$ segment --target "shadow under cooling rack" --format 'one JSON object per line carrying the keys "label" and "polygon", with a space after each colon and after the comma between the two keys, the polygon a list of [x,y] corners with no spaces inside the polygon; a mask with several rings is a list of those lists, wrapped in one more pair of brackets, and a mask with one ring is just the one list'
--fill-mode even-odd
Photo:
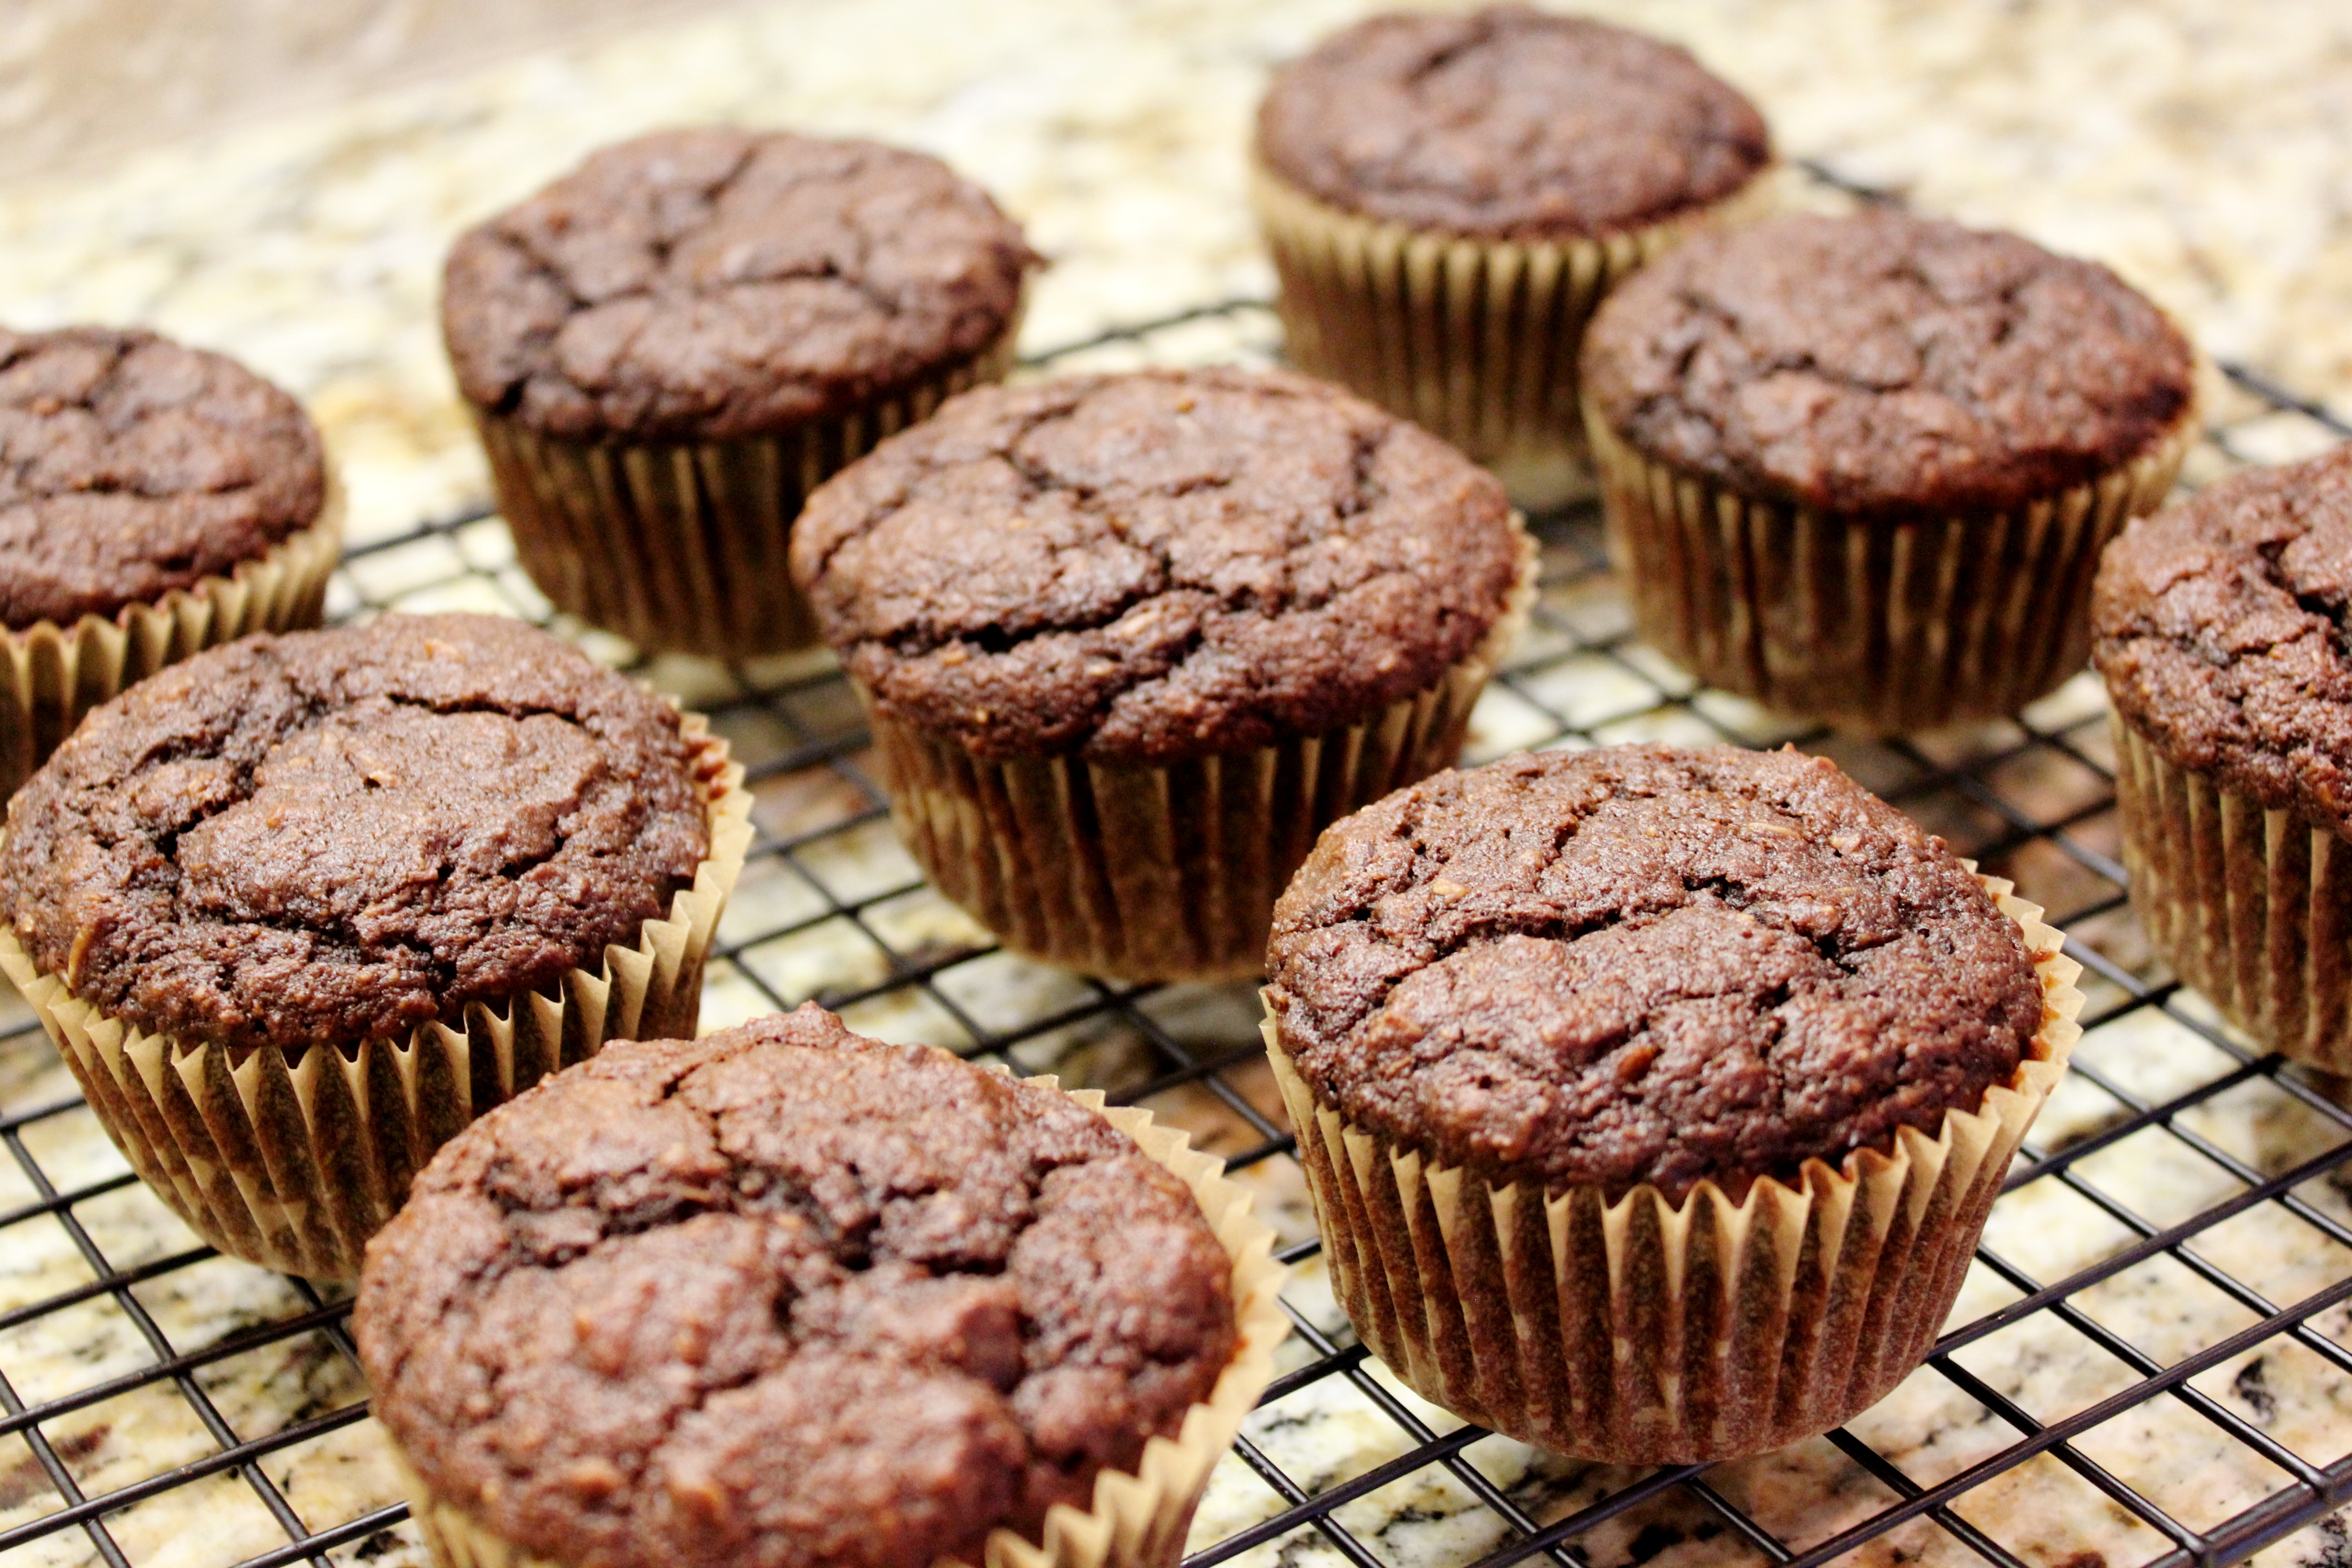
{"label": "shadow under cooling rack", "polygon": [[[1286,1298],[1297,1328],[1277,1379],[1203,1501],[1188,1563],[1494,1568],[1542,1556],[1558,1564],[1955,1561],[2087,1568],[2134,1561],[2224,1563],[2271,1547],[2284,1560],[2315,1560],[2345,1543],[2328,1512],[2352,1491],[2352,1206],[2336,1174],[2352,1158],[2352,1118],[2299,1070],[2248,1052],[2152,961],[2125,904],[2104,699],[2086,675],[2010,722],[1895,742],[1792,728],[1688,678],[1633,640],[1589,508],[1538,519],[1544,586],[1528,632],[1477,711],[1470,756],[1646,738],[1796,745],[1825,754],[2047,909],[2086,968],[2086,1032],[2072,1074],[2010,1178],[1960,1303],[1929,1364],[1849,1428],[1769,1457],[1707,1468],[1629,1471],[1568,1462],[1465,1426],[1404,1392],[1355,1342],[1329,1293],[1246,986],[1118,987],[1016,960],[928,888],[891,836],[856,706],[828,658],[809,655],[755,668],[635,659],[623,645],[562,623],[555,628],[707,712],[749,767],[760,834],[710,966],[706,1026],[817,997],[862,1029],[1097,1085],[1188,1128],[1253,1183],[1299,1269]],[[338,1300],[200,1248],[121,1166],[20,1005],[0,1050],[0,1553],[16,1562],[329,1563],[421,1557],[392,1489]],[[475,513],[355,543],[333,590],[333,615],[468,607],[551,620],[494,518]],[[1272,358],[1279,332],[1263,303],[1239,300],[1115,331],[1031,362],[1030,371]],[[2189,480],[2318,448],[2352,430],[2252,371],[2231,369]]]}

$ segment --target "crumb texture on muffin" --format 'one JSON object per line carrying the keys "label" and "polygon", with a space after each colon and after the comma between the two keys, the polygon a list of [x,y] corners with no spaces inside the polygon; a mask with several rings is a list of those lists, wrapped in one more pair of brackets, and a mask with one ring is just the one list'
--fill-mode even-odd
{"label": "crumb texture on muffin", "polygon": [[1235,1345],[1229,1263],[1186,1186],[1103,1120],[1057,1091],[990,1073],[935,1048],[867,1041],[813,1005],[698,1040],[620,1045],[550,1080],[465,1131],[420,1177],[406,1208],[373,1243],[354,1324],[383,1419],[429,1488],[509,1541],[561,1561],[793,1568],[923,1568],[944,1553],[977,1563],[989,1531],[1003,1524],[1034,1537],[1053,1502],[1088,1508],[1097,1471],[1135,1467],[1149,1436],[1172,1434],[1214,1384]]}
{"label": "crumb texture on muffin", "polygon": [[430,1018],[456,1021],[468,1001],[504,999],[601,962],[607,943],[634,943],[644,921],[662,917],[708,851],[709,831],[689,744],[671,706],[537,628],[501,616],[390,616],[364,627],[250,637],[169,668],[94,712],[9,804],[7,841],[0,852],[0,909],[39,965],[103,1013],[195,1043],[284,1048],[398,1036]]}
{"label": "crumb texture on muffin", "polygon": [[1581,354],[1587,404],[1618,436],[1652,458],[1709,477],[1745,493],[1832,511],[1871,513],[2010,509],[2094,479],[2149,450],[2176,427],[2194,392],[2191,347],[2158,308],[2100,264],[2055,255],[2021,237],[1879,209],[1843,218],[1802,214],[1696,237],[1615,290],[1595,315]]}
{"label": "crumb texture on muffin", "polygon": [[920,426],[894,437],[816,492],[794,529],[793,570],[847,668],[890,710],[988,758],[1076,752],[1097,762],[1163,762],[1328,731],[1430,685],[1473,651],[1503,614],[1518,570],[1518,535],[1500,484],[1437,438],[1335,388],[1292,374],[1219,369],[1081,377],[963,394]]}
{"label": "crumb texture on muffin", "polygon": [[2094,657],[2116,710],[2175,766],[2217,775],[2225,785],[2352,837],[2352,444],[2290,466],[2241,472],[2130,525],[2105,551],[2093,594]]}
{"label": "crumb texture on muffin", "polygon": [[327,494],[322,449],[315,428],[293,397],[231,360],[140,331],[79,327],[37,333],[0,332],[0,623],[18,629],[44,620],[68,625],[85,615],[106,616],[233,570],[318,520]]}
{"label": "crumb texture on muffin", "polygon": [[1265,165],[1292,184],[1341,209],[1423,229],[1475,237],[1533,239],[1591,236],[1656,223],[1736,193],[1770,160],[1768,129],[1755,106],[1678,47],[1600,22],[1508,5],[1455,16],[1408,13],[1374,16],[1343,30],[1278,71],[1258,113],[1257,150]]}
{"label": "crumb texture on muffin", "polygon": [[1708,1178],[1737,1198],[1757,1176],[1794,1177],[1809,1157],[1836,1164],[1852,1149],[1889,1147],[1898,1125],[1934,1132],[1947,1109],[1976,1109],[1986,1088],[2011,1077],[2042,1022],[2042,989],[2018,929],[1943,845],[1821,758],[1719,748],[1630,747],[1517,757],[1425,780],[1333,826],[1277,907],[1268,957],[1271,1004],[1294,1064],[1319,1099],[1358,1125],[1500,1183],[1596,1184],[1614,1194],[1647,1181],[1674,1197]]}
{"label": "crumb texture on muffin", "polygon": [[845,410],[981,353],[1010,327],[1034,254],[986,193],[931,156],[866,142],[706,128],[656,132],[603,150],[542,192],[460,237],[446,265],[442,311],[445,339],[465,396],[547,436],[695,441],[755,437]]}

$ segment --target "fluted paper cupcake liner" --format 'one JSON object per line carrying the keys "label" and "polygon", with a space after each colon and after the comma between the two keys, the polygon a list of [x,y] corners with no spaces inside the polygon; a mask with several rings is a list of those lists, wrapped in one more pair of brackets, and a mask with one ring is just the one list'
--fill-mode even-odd
{"label": "fluted paper cupcake liner", "polygon": [[861,689],[899,835],[936,886],[1016,952],[1100,975],[1136,980],[1241,977],[1260,972],[1274,903],[1325,826],[1455,761],[1480,692],[1517,637],[1534,594],[1535,546],[1521,532],[1522,571],[1503,614],[1476,650],[1432,686],[1342,730],[1162,765],[1106,765],[1070,756],[978,760],[955,739],[897,719]]}
{"label": "fluted paper cupcake liner", "polygon": [[1640,454],[1593,412],[1587,422],[1612,555],[1633,598],[1640,636],[1709,685],[1748,697],[1778,712],[1884,732],[1912,731],[2011,713],[2053,689],[2085,664],[2089,649],[2088,598],[2101,550],[2131,517],[2153,510],[2168,494],[2198,427],[2193,402],[2168,433],[2143,455],[2096,480],[2008,512],[1966,512],[1890,522],[1749,499]]}
{"label": "fluted paper cupcake liner", "polygon": [[823,641],[812,611],[792,581],[787,563],[790,531],[810,491],[887,437],[926,418],[950,395],[1003,377],[1012,363],[1018,314],[1003,337],[978,357],[843,416],[814,420],[770,437],[696,444],[576,440],[539,435],[508,415],[475,408],[498,505],[509,527],[521,567],[557,608],[647,648],[737,659],[814,646]]}
{"label": "fluted paper cupcake liner", "polygon": [[[1183,1131],[1155,1125],[1148,1110],[1107,1106],[1100,1090],[1071,1091],[1073,1098],[1134,1139],[1146,1155],[1186,1182],[1233,1266],[1230,1287],[1235,1311],[1236,1346],[1207,1399],[1190,1407],[1175,1437],[1151,1437],[1134,1472],[1104,1470],[1097,1477],[1089,1510],[1057,1503],[1048,1512],[1041,1542],[1030,1542],[1007,1528],[992,1531],[978,1568],[1172,1568],[1181,1557],[1188,1526],[1215,1465],[1273,1376],[1273,1352],[1289,1330],[1277,1297],[1287,1268],[1271,1258],[1274,1232],[1252,1213],[1249,1192],[1223,1174],[1223,1160],[1191,1149]],[[499,1537],[457,1506],[433,1496],[403,1459],[398,1465],[415,1521],[436,1563],[446,1568],[583,1568],[536,1555]],[[1054,1078],[1029,1080],[1055,1087]]]}
{"label": "fluted paper cupcake liner", "polygon": [[1590,491],[1579,403],[1578,358],[1587,321],[1608,291],[1698,227],[1760,216],[1777,197],[1777,177],[1765,170],[1725,200],[1664,222],[1587,238],[1526,242],[1462,237],[1368,218],[1330,205],[1259,165],[1252,170],[1251,199],[1277,274],[1286,355],[1300,370],[1340,384],[1439,435],[1497,472],[1523,505],[1546,507]]}
{"label": "fluted paper cupcake liner", "polygon": [[1474,1422],[1562,1454],[1622,1464],[1703,1463],[1765,1451],[1834,1428],[1880,1399],[1925,1359],[1953,1302],[2012,1155],[2060,1078],[2079,1033],[2078,965],[2059,952],[2062,937],[2000,879],[1982,881],[2023,932],[2043,986],[2043,1024],[2011,1079],[1988,1089],[1978,1110],[1948,1111],[1936,1136],[1903,1127],[1890,1152],[1854,1151],[1836,1168],[1811,1159],[1794,1185],[1769,1176],[1753,1181],[1741,1202],[1704,1180],[1677,1205],[1647,1183],[1612,1201],[1599,1186],[1494,1185],[1355,1126],[1321,1104],[1294,1069],[1271,1015],[1265,1026],[1270,1058],[1291,1115],[1333,1283],[1362,1342],[1419,1394]]}
{"label": "fluted paper cupcake liner", "polygon": [[152,603],[133,603],[110,616],[85,616],[69,626],[45,620],[21,629],[0,627],[0,803],[15,793],[89,711],[165,666],[255,632],[307,629],[321,625],[326,585],[341,557],[343,496],[331,478],[325,503],[317,521],[224,575],[209,576]]}
{"label": "fluted paper cupcake liner", "polygon": [[2339,1076],[2352,1074],[2352,847],[2336,830],[2291,810],[2275,810],[2202,773],[2172,765],[2120,714],[2113,721],[2117,751],[2116,782],[2131,904],[2155,950],[2181,981],[2203,994],[2230,1021],[2263,1046]]}
{"label": "fluted paper cupcake liner", "polygon": [[467,1007],[461,1028],[430,1022],[404,1038],[315,1044],[295,1056],[272,1048],[236,1050],[145,1031],[105,1015],[40,968],[9,929],[0,924],[0,968],[26,996],[78,1079],[94,1113],[139,1176],[205,1240],[230,1256],[314,1279],[356,1279],[365,1242],[404,1201],[411,1179],[441,1143],[480,1113],[616,1038],[689,1037],[695,1032],[705,959],[719,916],[740,872],[751,836],[742,772],[698,716],[688,717],[685,732],[698,744],[710,845],[691,888],[677,893],[667,918],[645,922],[635,947],[608,946],[599,970],[572,969],[548,995],[531,990],[508,999],[505,1016],[478,1002]]}

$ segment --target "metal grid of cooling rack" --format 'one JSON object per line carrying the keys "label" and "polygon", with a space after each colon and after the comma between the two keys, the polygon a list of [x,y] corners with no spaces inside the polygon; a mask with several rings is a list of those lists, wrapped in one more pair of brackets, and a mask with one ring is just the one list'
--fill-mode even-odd
{"label": "metal grid of cooling rack", "polygon": [[[1822,731],[1787,732],[1745,704],[1701,689],[1632,640],[1589,508],[1537,520],[1546,573],[1534,626],[1480,710],[1472,756],[1650,736],[1787,742],[1829,754],[1990,868],[2014,878],[2071,935],[2069,950],[2085,964],[2089,1031],[2072,1089],[2092,1100],[2018,1163],[1963,1307],[1915,1381],[1959,1399],[1999,1437],[1957,1458],[1927,1462],[1860,1424],[1813,1445],[1810,1466],[1776,1495],[1742,1471],[1670,1469],[1643,1474],[1496,1460],[1502,1440],[1458,1426],[1401,1392],[1305,1283],[1292,1292],[1298,1337],[1222,1474],[1189,1566],[1265,1561],[1496,1568],[1540,1557],[1565,1566],[1642,1563],[1678,1545],[1703,1559],[1811,1567],[1860,1550],[1857,1561],[1979,1560],[2102,1568],[2116,1550],[2067,1550],[2064,1507],[2099,1512],[2138,1557],[2219,1565],[2305,1529],[2352,1493],[2352,1415],[2319,1422],[2316,1457],[2273,1432],[2276,1405],[2250,1355],[2292,1345],[2327,1378],[2352,1376],[2352,1205],[2328,1182],[2352,1158],[2352,1115],[2276,1058],[2256,1058],[2146,958],[2124,905],[2111,773],[2096,688],[2085,677],[2018,720],[1958,735],[1866,742]],[[57,1152],[72,1140],[47,1135],[84,1111],[56,1074],[28,1066],[47,1047],[23,1016],[0,1039],[0,1557],[123,1567],[172,1553],[127,1550],[117,1526],[139,1509],[184,1489],[224,1486],[270,1518],[282,1543],[210,1551],[183,1529],[174,1562],[242,1562],[243,1568],[394,1557],[415,1550],[400,1529],[404,1509],[363,1497],[331,1518],[279,1460],[335,1434],[364,1439],[360,1388],[342,1303],[295,1280],[242,1320],[167,1322],[152,1288],[209,1264],[200,1247],[129,1246],[103,1208],[145,1196],[118,1162],[110,1169]],[[865,738],[839,678],[820,656],[757,671],[676,663],[627,666],[709,712],[749,765],[761,832],[714,958],[706,1024],[816,996],[866,1028],[949,1044],[1026,1071],[1051,1067],[1153,1106],[1264,1182],[1310,1282],[1318,1244],[1300,1221],[1290,1142],[1262,1078],[1261,1047],[1244,1010],[1221,1012],[1181,989],[1122,987],[1052,974],[1000,954],[922,885],[888,840],[884,801],[862,757]],[[501,525],[482,513],[358,543],[337,582],[340,617],[388,608],[499,607],[547,623],[546,606],[513,568]],[[2114,1424],[2166,1405],[2272,1481],[2222,1511],[2186,1506],[2174,1489],[2126,1474],[2096,1439]],[[1263,304],[1234,302],[1108,334],[1042,358],[1031,371],[1135,362],[1269,357],[1277,338]],[[2251,372],[2236,371],[2193,475],[2352,435],[2352,429]],[[2170,1266],[2233,1305],[2236,1314],[2189,1347],[2142,1345],[2102,1305],[2099,1293],[2137,1269]],[[2059,1324],[2123,1371],[2099,1396],[2050,1411],[2006,1384],[2000,1346],[2023,1324]],[[2221,1261],[2221,1238],[2251,1215],[2283,1217],[2344,1259],[2285,1300]],[[194,1428],[142,1468],[136,1453],[93,1476],[78,1417],[142,1397],[178,1400]],[[2000,1223],[2035,1192],[2062,1191],[2106,1227],[2055,1271],[2015,1255]],[[1381,1434],[1335,1464],[1285,1459],[1292,1402],[1345,1391]],[[335,1372],[285,1400],[231,1398],[221,1369],[301,1341]],[[26,1347],[101,1309],[117,1344],[100,1367],[61,1374],[46,1363],[37,1389],[21,1389],[17,1363],[40,1359]],[[2176,1041],[2201,1042],[2210,1065],[2147,1087],[2130,1052],[2102,1053],[2101,1038],[2159,1016]],[[2102,1177],[2101,1160],[2147,1140],[2202,1164],[2195,1200]],[[2236,1145],[2200,1113],[2259,1092],[2303,1133],[2286,1153]],[[70,1282],[31,1294],[11,1278],[33,1226],[61,1247]],[[2060,1526],[2022,1523],[2011,1482],[2032,1469],[2078,1500],[2060,1508]],[[1439,1516],[1453,1529],[1436,1547],[1395,1532]],[[1842,1510],[1810,1508],[1813,1493],[1845,1498]]]}

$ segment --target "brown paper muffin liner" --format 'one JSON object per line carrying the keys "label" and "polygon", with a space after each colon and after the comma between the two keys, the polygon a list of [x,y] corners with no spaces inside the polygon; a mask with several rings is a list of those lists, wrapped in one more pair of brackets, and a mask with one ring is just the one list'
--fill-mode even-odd
{"label": "brown paper muffin liner", "polygon": [[[1181,1556],[1187,1529],[1210,1476],[1273,1375],[1273,1352],[1288,1332],[1289,1321],[1277,1299],[1287,1268],[1271,1258],[1274,1231],[1252,1213],[1249,1191],[1225,1176],[1222,1159],[1191,1149],[1186,1132],[1156,1125],[1148,1110],[1106,1105],[1100,1090],[1071,1091],[1071,1096],[1135,1140],[1147,1156],[1186,1181],[1233,1265],[1230,1289],[1235,1310],[1237,1347],[1207,1399],[1190,1407],[1176,1436],[1150,1438],[1135,1472],[1101,1471],[1088,1511],[1058,1503],[1048,1511],[1041,1544],[1001,1527],[989,1535],[979,1568],[1173,1568]],[[439,1568],[581,1568],[533,1554],[498,1537],[458,1508],[432,1495],[394,1448],[394,1456],[421,1533]],[[1055,1087],[1050,1075],[1029,1080]]]}
{"label": "brown paper muffin liner", "polygon": [[1549,1194],[1538,1181],[1497,1187],[1352,1125],[1319,1103],[1294,1069],[1270,1015],[1265,1026],[1270,1058],[1293,1120],[1333,1283],[1362,1342],[1418,1394],[1476,1424],[1560,1453],[1621,1465],[1703,1463],[1762,1452],[1834,1428],[1881,1398],[1925,1359],[1954,1300],[2013,1153],[2059,1079],[2079,1034],[2079,965],[2059,952],[2062,936],[2000,879],[1981,880],[2023,932],[2043,985],[2043,1024],[2010,1081],[1989,1088],[1978,1110],[1948,1110],[1936,1137],[1903,1127],[1890,1153],[1861,1149],[1837,1167],[1808,1160],[1795,1186],[1762,1177],[1735,1204],[1713,1181],[1701,1182],[1678,1205],[1646,1183],[1612,1202],[1597,1185]]}
{"label": "brown paper muffin liner", "polygon": [[740,659],[821,644],[814,613],[793,583],[786,560],[791,529],[811,490],[887,437],[926,418],[948,397],[979,384],[1001,381],[1013,363],[1018,310],[1003,335],[979,356],[843,416],[816,420],[764,437],[688,444],[565,439],[539,435],[510,416],[477,407],[473,411],[491,471],[493,490],[525,572],[558,609],[650,649]]}
{"label": "brown paper muffin liner", "polygon": [[321,625],[326,585],[341,557],[344,498],[331,472],[327,495],[318,520],[226,575],[207,576],[155,602],[129,605],[111,616],[85,616],[69,626],[45,620],[19,630],[0,626],[0,803],[15,794],[89,711],[168,665],[255,632],[309,629]]}
{"label": "brown paper muffin liner", "polygon": [[1641,637],[1709,685],[1748,697],[1778,712],[1885,733],[1912,731],[2011,714],[2061,684],[2088,660],[2090,591],[2101,550],[2131,517],[2154,510],[2165,498],[2199,429],[2194,400],[2173,428],[2139,458],[2099,479],[2012,511],[1951,514],[1889,523],[1752,499],[1643,456],[1589,409],[1590,447],[1601,485],[1612,556],[1630,590]]}
{"label": "brown paper muffin liner", "polygon": [[402,1203],[414,1175],[441,1143],[481,1112],[616,1038],[691,1037],[696,1030],[704,963],[716,923],[752,838],[742,771],[698,716],[687,716],[685,732],[698,743],[711,845],[691,887],[676,894],[668,918],[645,922],[635,947],[608,946],[600,969],[570,971],[552,996],[531,991],[509,999],[505,1016],[478,1002],[467,1006],[461,1028],[430,1022],[404,1038],[315,1044],[291,1061],[278,1049],[236,1050],[145,1031],[103,1014],[40,968],[5,924],[0,924],[0,968],[25,995],[71,1068],[97,1118],[140,1177],[205,1241],[232,1257],[315,1279],[356,1279],[365,1242]]}
{"label": "brown paper muffin liner", "polygon": [[1428,688],[1339,731],[1157,766],[1094,763],[1068,755],[981,761],[956,741],[884,713],[860,684],[898,833],[932,882],[1015,952],[1099,975],[1134,981],[1244,977],[1260,972],[1274,903],[1325,826],[1456,761],[1478,696],[1523,626],[1535,590],[1536,546],[1520,531],[1521,572],[1500,617],[1475,651]]}
{"label": "brown paper muffin liner", "polygon": [[1462,237],[1368,218],[1328,205],[1263,167],[1253,166],[1250,198],[1277,274],[1286,356],[1297,369],[1343,384],[1442,437],[1497,472],[1522,505],[1545,508],[1591,492],[1579,405],[1578,358],[1587,321],[1603,297],[1629,274],[1662,255],[1696,228],[1759,216],[1779,199],[1779,177],[1768,167],[1727,198],[1664,222],[1587,238],[1525,243]]}
{"label": "brown paper muffin liner", "polygon": [[2200,772],[2172,765],[2126,718],[2112,721],[2117,749],[2116,783],[2131,905],[2155,950],[2180,980],[2206,995],[2228,1020],[2263,1046],[2339,1076],[2352,1074],[2352,847],[2336,831],[2291,810],[2274,810]]}

